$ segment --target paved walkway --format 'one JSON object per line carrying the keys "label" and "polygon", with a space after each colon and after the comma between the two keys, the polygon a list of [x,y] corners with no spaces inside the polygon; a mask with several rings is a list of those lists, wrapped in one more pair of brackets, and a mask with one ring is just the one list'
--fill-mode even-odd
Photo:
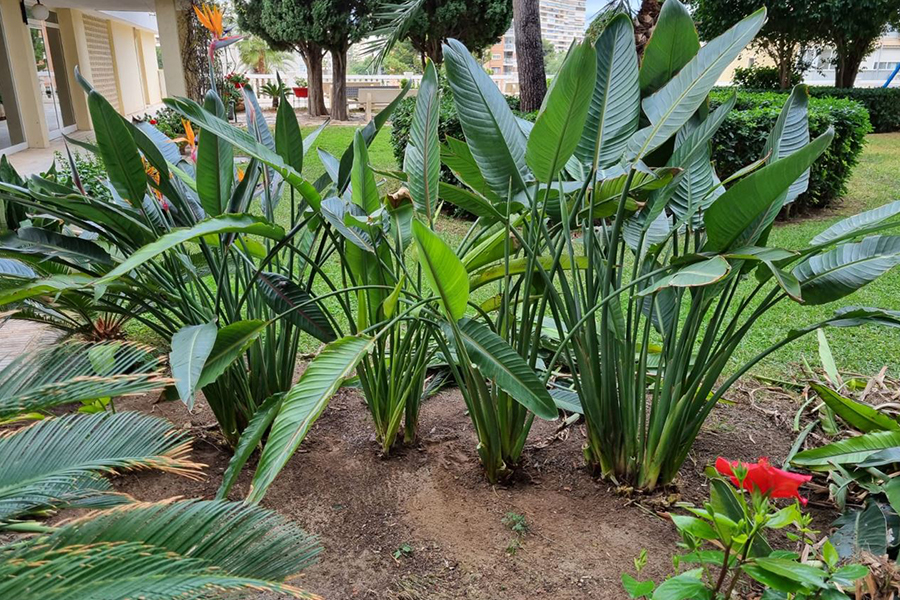
{"label": "paved walkway", "polygon": [[4,322],[0,321],[0,368],[5,367],[16,358],[23,354],[32,352],[52,344],[61,337],[59,331],[46,325],[30,321],[14,320],[8,320]]}

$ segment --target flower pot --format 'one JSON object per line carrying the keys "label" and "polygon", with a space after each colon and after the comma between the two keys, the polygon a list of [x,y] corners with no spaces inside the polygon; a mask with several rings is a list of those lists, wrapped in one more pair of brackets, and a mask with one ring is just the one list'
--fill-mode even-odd
{"label": "flower pot", "polygon": [[308,87],[292,87],[294,95],[298,98],[308,98]]}

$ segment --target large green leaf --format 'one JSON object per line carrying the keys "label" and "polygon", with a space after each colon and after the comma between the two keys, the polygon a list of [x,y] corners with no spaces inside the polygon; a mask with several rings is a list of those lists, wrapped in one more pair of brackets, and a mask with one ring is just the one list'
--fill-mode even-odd
{"label": "large green leaf", "polygon": [[[550,394],[532,369],[518,353],[504,340],[484,325],[472,319],[464,319],[459,322],[459,330],[468,355],[478,368],[482,375],[508,393],[511,397],[543,419],[553,420],[557,417],[558,411]],[[452,339],[453,334],[448,325],[444,325],[447,336]]]}
{"label": "large green leaf", "polygon": [[592,45],[586,41],[575,45],[570,51],[560,71],[553,79],[528,141],[525,160],[537,179],[545,182],[553,180],[575,151],[583,132],[588,109],[592,103],[598,67],[596,53]]}
{"label": "large green leaf", "polygon": [[[874,209],[860,213],[840,221],[831,226],[813,238],[809,243],[814,246],[823,245],[856,232],[891,219],[900,213],[900,201],[895,201]],[[893,220],[890,222],[897,222],[897,226],[900,226],[900,221]]]}
{"label": "large green leaf", "polygon": [[889,270],[900,263],[900,236],[871,236],[859,242],[843,244],[822,254],[813,256],[800,264],[794,269],[793,273],[801,283],[802,296],[806,303],[816,305],[834,301],[850,294],[876,279]]}
{"label": "large green leaf", "polygon": [[[710,144],[704,144],[701,150],[695,152],[689,160],[683,165],[684,169],[677,186],[668,206],[678,219],[685,219],[691,214],[691,225],[695,228],[701,227],[703,222],[702,215],[725,191],[711,163],[711,149]],[[700,125],[689,122],[676,135],[676,144],[683,145],[686,138],[692,134]]]}
{"label": "large green leaf", "polygon": [[238,233],[257,235],[277,240],[281,239],[284,235],[284,230],[280,226],[270,223],[264,219],[246,214],[233,214],[210,218],[200,222],[190,228],[175,229],[139,249],[131,255],[114,269],[96,282],[99,285],[108,283],[126,274],[159,255],[187,241],[213,234]]}
{"label": "large green leaf", "polygon": [[41,254],[45,258],[50,258],[58,256],[76,262],[80,267],[85,263],[92,263],[106,265],[111,265],[115,263],[107,251],[97,244],[87,239],[66,235],[53,231],[37,227],[23,227],[18,230],[18,239],[4,240],[0,240],[0,246],[22,251]]}
{"label": "large green leaf", "polygon": [[900,424],[893,419],[869,406],[845,397],[826,386],[814,382],[809,385],[834,412],[851,426],[864,433],[876,431],[900,430]]}
{"label": "large green leaf", "polygon": [[[808,122],[808,109],[809,93],[806,85],[798,85],[793,90],[783,106],[775,125],[771,131],[764,149],[763,156],[769,156],[769,162],[773,162],[784,158],[804,148],[810,141],[810,136]],[[810,173],[809,168],[790,186],[784,204],[791,203],[808,188]]]}
{"label": "large green leaf", "polygon": [[[507,264],[505,260],[499,264],[489,266],[473,274],[469,279],[469,289],[474,290],[494,281],[501,279],[507,274],[516,275],[523,273],[531,266],[536,272],[539,266],[546,270],[550,270],[554,263],[554,258],[549,256],[543,256],[534,261],[526,257],[509,260]],[[563,255],[558,259],[561,269],[567,271],[573,268],[571,257]],[[588,265],[588,258],[584,256],[575,256],[575,269],[586,269]]]}
{"label": "large green leaf", "polygon": [[[204,211],[209,218],[222,214],[229,201],[233,184],[234,154],[232,145],[209,129],[202,128],[199,137],[197,155],[196,175],[197,191]],[[208,90],[204,102],[204,109],[220,119],[225,119],[225,108],[216,91]]]}
{"label": "large green leaf", "polygon": [[590,101],[583,131],[574,154],[585,168],[591,168],[596,156],[598,168],[602,169],[618,162],[627,146],[628,140],[638,128],[640,113],[640,92],[638,82],[638,64],[634,44],[634,32],[631,20],[627,15],[619,14],[609,22],[596,43],[596,82]]}
{"label": "large green leaf", "polygon": [[637,132],[629,144],[629,149],[638,157],[642,157],[662,144],[679,130],[703,104],[721,74],[755,36],[765,21],[766,12],[764,8],[757,11],[702,47],[694,58],[689,62],[662,88],[642,101],[642,108],[652,125]]}
{"label": "large green leaf", "polygon": [[126,123],[116,109],[98,92],[92,89],[81,77],[80,73],[76,70],[76,77],[88,91],[88,106],[92,121],[98,149],[110,181],[121,196],[130,201],[133,206],[140,206],[147,191],[147,176],[135,142]]}
{"label": "large green leaf", "polygon": [[17,286],[0,289],[0,306],[26,299],[44,295],[55,294],[69,290],[81,288],[94,283],[96,279],[87,275],[77,273],[73,275],[56,275],[46,278],[30,280]]}
{"label": "large green leaf", "polygon": [[839,465],[860,463],[871,455],[879,451],[900,446],[900,430],[874,432],[828,444],[824,446],[803,451],[795,455],[791,462],[797,466],[813,469],[825,469],[830,468],[832,464]]}
{"label": "large green leaf", "polygon": [[655,26],[643,54],[640,70],[640,90],[643,95],[651,94],[661,88],[693,58],[700,49],[699,37],[689,10],[678,0],[664,2]]}
{"label": "large green leaf", "polygon": [[244,465],[259,445],[282,406],[284,394],[277,394],[267,399],[263,404],[259,406],[245,429],[242,433],[233,455],[223,476],[222,482],[216,494],[216,500],[224,500],[237,480]]}
{"label": "large green leaf", "polygon": [[502,219],[502,213],[486,199],[477,193],[453,185],[445,182],[440,182],[439,187],[439,194],[440,198],[481,218],[487,223]]}
{"label": "large green leaf", "polygon": [[381,200],[373,172],[369,165],[367,146],[360,130],[356,130],[353,143],[354,159],[351,171],[351,189],[353,203],[363,209],[366,214],[374,214],[381,206]]}
{"label": "large green leaf", "polygon": [[258,283],[264,299],[276,314],[288,313],[286,318],[303,331],[324,342],[329,342],[336,339],[335,333],[328,319],[322,311],[314,297],[301,288],[297,284],[286,277],[277,273],[261,272],[258,277]]}
{"label": "large green leaf", "polygon": [[697,568],[669,578],[660,584],[653,593],[652,600],[709,600],[710,593],[705,583],[702,578],[703,573],[703,569]]}
{"label": "large green leaf", "polygon": [[412,225],[413,238],[415,242],[419,262],[422,266],[426,280],[433,291],[440,298],[442,307],[447,314],[455,320],[461,319],[465,313],[469,297],[469,282],[467,273],[460,260],[448,245],[436,234],[425,225],[416,220]]}
{"label": "large green leaf", "polygon": [[269,323],[261,320],[246,320],[233,323],[219,329],[213,347],[208,356],[196,385],[197,388],[202,388],[213,383],[231,366],[256,339]]}
{"label": "large green leaf", "polygon": [[[704,247],[705,251],[720,252],[734,247],[738,241],[740,246],[753,245],[764,228],[758,225],[760,217],[769,209],[827,148],[834,136],[834,129],[830,129],[807,146],[785,158],[774,162],[750,174],[733,185],[709,207],[703,216],[708,238]],[[745,232],[756,224],[756,234],[748,236]]]}
{"label": "large green leaf", "polygon": [[296,113],[282,92],[277,112],[274,138],[276,151],[283,161],[298,173],[302,173],[303,160],[305,152],[305,146]]}
{"label": "large green leaf", "polygon": [[639,293],[640,296],[645,296],[670,287],[700,287],[714,284],[727,276],[732,269],[727,260],[721,256],[715,256],[709,259],[691,264],[682,268],[675,272],[660,278]]}
{"label": "large green leaf", "polygon": [[372,338],[360,336],[348,336],[329,343],[309,364],[298,381],[284,397],[281,408],[275,419],[260,459],[246,501],[257,504],[264,496],[269,486],[299,446],[315,421],[325,408],[331,398],[345,380],[352,375],[357,365],[370,350],[374,342]]}
{"label": "large green leaf", "polygon": [[453,94],[462,128],[473,157],[489,187],[500,197],[505,198],[511,189],[514,194],[524,188],[527,170],[525,162],[526,138],[499,89],[460,41],[451,39],[443,47],[448,80]]}
{"label": "large green leaf", "polygon": [[470,149],[465,142],[448,136],[441,148],[441,160],[461,182],[479,194],[494,202],[499,202],[502,198],[492,191],[482,175]]}
{"label": "large green leaf", "polygon": [[186,404],[189,410],[193,408],[195,390],[205,363],[211,352],[216,341],[217,328],[214,322],[198,325],[186,326],[173,335],[169,357],[170,365],[176,388],[182,401]]}
{"label": "large green leaf", "polygon": [[424,216],[429,223],[433,220],[438,198],[438,184],[440,180],[440,148],[438,138],[439,108],[440,104],[437,70],[429,58],[426,63],[425,71],[416,98],[415,108],[410,128],[410,136],[405,155],[404,169],[409,176],[408,184],[416,210]]}

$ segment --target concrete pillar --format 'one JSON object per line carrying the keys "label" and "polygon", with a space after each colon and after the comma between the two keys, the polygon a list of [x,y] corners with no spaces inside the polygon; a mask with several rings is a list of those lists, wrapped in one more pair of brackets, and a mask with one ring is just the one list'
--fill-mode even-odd
{"label": "concrete pillar", "polygon": [[23,20],[18,0],[0,0],[0,17],[7,46],[13,55],[10,65],[23,127],[29,147],[43,148],[49,146],[49,132],[41,98],[39,82],[35,65],[34,51],[28,26]]}
{"label": "concrete pillar", "polygon": [[181,48],[182,47],[179,23],[179,11],[190,10],[190,4],[177,0],[155,0],[158,33],[162,54],[166,93],[170,96],[187,96],[187,89],[185,81]]}
{"label": "concrete pillar", "polygon": [[80,85],[74,80],[74,70],[77,65],[82,75],[89,81],[92,81],[92,73],[83,21],[83,13],[77,10],[61,8],[57,10],[64,51],[67,61],[67,68],[71,70],[69,76],[72,83],[72,101],[77,129],[82,130],[92,130],[92,124],[87,102],[87,97]]}

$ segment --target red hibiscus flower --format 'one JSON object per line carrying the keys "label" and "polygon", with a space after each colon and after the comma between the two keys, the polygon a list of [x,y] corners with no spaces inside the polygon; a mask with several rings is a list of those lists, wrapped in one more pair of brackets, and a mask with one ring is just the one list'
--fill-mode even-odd
{"label": "red hibiscus flower", "polygon": [[802,475],[785,471],[771,466],[767,458],[760,458],[757,463],[745,463],[738,461],[730,462],[720,456],[715,463],[716,470],[721,474],[729,477],[734,485],[738,486],[739,482],[733,471],[740,464],[747,472],[746,476],[743,481],[743,488],[751,491],[755,488],[772,498],[797,498],[805,507],[807,500],[799,495],[800,486],[811,480],[811,476]]}
{"label": "red hibiscus flower", "polygon": [[157,124],[157,120],[155,119],[150,119],[149,122],[151,125],[155,125]]}

